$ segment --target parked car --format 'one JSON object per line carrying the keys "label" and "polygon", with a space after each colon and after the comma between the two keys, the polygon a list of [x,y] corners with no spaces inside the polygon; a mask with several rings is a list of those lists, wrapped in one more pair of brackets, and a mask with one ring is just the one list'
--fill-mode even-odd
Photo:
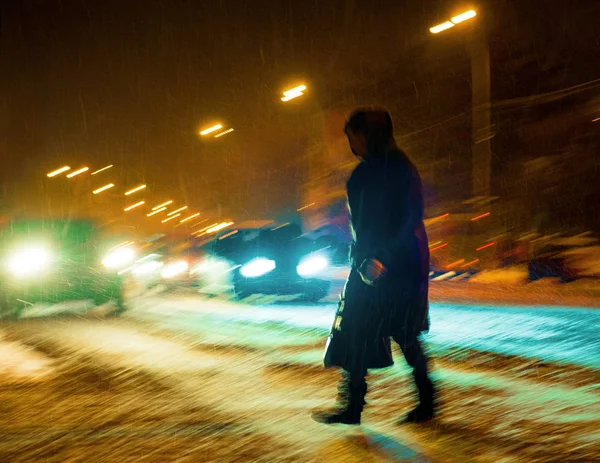
{"label": "parked car", "polygon": [[562,282],[570,282],[580,278],[590,277],[600,278],[600,246],[597,238],[593,234],[587,233],[572,237],[561,237],[540,240],[528,263],[529,281],[535,281],[545,277],[557,278]]}

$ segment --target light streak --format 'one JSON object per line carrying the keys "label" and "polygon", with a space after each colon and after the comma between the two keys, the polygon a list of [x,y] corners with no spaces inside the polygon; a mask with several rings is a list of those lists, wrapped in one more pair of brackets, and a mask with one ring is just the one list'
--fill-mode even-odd
{"label": "light streak", "polygon": [[164,207],[157,209],[152,212],[146,215],[149,217],[150,217],[159,213],[167,209],[165,208],[167,207]]}
{"label": "light streak", "polygon": [[146,186],[145,184],[134,188],[133,189],[126,192],[125,193],[126,196],[130,195],[138,191],[140,191],[146,188]]}
{"label": "light streak", "polygon": [[91,175],[95,175],[113,167],[113,165],[109,165],[102,168],[91,173]]}
{"label": "light streak", "polygon": [[105,185],[93,191],[93,194],[98,194],[109,189],[114,187],[115,185],[112,183]]}
{"label": "light streak", "polygon": [[136,203],[125,208],[124,211],[128,212],[129,211],[142,205],[145,204],[145,201],[141,201],[137,203]]}
{"label": "light streak", "polygon": [[71,178],[76,176],[76,175],[80,174],[89,170],[89,167],[84,167],[82,168],[77,170],[67,175],[67,178]]}
{"label": "light streak", "polygon": [[47,174],[47,177],[51,177],[50,178],[58,175],[71,169],[70,168],[69,166],[64,166],[51,172]]}

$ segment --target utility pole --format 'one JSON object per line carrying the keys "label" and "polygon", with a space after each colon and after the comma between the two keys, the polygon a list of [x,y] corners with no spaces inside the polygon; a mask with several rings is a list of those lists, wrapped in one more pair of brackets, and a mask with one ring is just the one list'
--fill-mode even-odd
{"label": "utility pole", "polygon": [[474,197],[491,197],[492,160],[491,145],[490,141],[493,136],[491,128],[490,87],[490,70],[489,47],[485,34],[481,27],[474,26],[471,39],[467,46],[470,57],[472,81],[472,191]]}
{"label": "utility pole", "polygon": [[472,94],[472,195],[479,199],[489,198],[491,194],[491,165],[492,161],[490,141],[493,136],[491,129],[490,104],[490,70],[489,47],[483,26],[476,21],[470,21],[478,15],[474,10],[469,10],[454,17],[429,29],[432,34],[438,34],[454,27],[466,21],[472,26],[467,32],[467,49],[469,54],[471,66]]}

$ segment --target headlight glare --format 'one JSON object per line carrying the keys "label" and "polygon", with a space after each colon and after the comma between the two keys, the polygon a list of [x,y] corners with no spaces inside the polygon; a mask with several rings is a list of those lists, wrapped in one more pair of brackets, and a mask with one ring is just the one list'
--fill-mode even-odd
{"label": "headlight glare", "polygon": [[24,277],[38,275],[48,269],[52,261],[52,253],[47,247],[40,245],[34,245],[16,250],[8,259],[8,268],[11,273],[18,277]]}
{"label": "headlight glare", "polygon": [[132,273],[136,276],[147,276],[153,273],[159,271],[157,270],[163,267],[163,263],[159,261],[147,261],[149,262],[144,262],[137,265],[133,268]]}
{"label": "headlight glare", "polygon": [[102,265],[108,268],[113,269],[119,269],[124,267],[128,265],[135,257],[135,252],[132,248],[128,247],[123,247],[113,251],[106,255],[102,261]]}
{"label": "headlight glare", "polygon": [[276,267],[275,261],[269,259],[263,258],[256,258],[244,265],[242,267],[240,271],[242,275],[247,278],[252,278],[261,276],[275,269]]}
{"label": "headlight glare", "polygon": [[162,278],[167,279],[172,278],[181,274],[187,271],[189,267],[188,263],[183,260],[179,260],[181,261],[176,261],[168,264],[162,269],[161,274]]}
{"label": "headlight glare", "polygon": [[304,277],[309,276],[315,275],[321,272],[327,268],[329,264],[328,260],[325,256],[319,255],[315,255],[313,256],[308,256],[303,259],[297,267],[297,271],[299,275]]}

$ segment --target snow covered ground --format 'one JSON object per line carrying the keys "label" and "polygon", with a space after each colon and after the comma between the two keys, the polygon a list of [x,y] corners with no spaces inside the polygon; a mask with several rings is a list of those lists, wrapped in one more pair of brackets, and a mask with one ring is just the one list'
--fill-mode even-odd
{"label": "snow covered ground", "polygon": [[433,356],[433,374],[441,390],[440,416],[432,423],[420,426],[399,424],[399,418],[415,404],[409,372],[398,351],[395,367],[371,373],[363,426],[358,429],[315,424],[308,415],[312,409],[333,404],[338,371],[322,369],[321,360],[324,337],[333,317],[334,304],[306,306],[260,298],[243,305],[198,296],[154,296],[138,299],[133,309],[117,319],[105,308],[86,312],[75,308],[72,317],[29,319],[0,326],[0,393],[0,461],[206,462],[389,462],[393,461],[482,462],[587,462],[600,460],[600,350],[595,332],[600,312],[583,308],[531,307],[505,307],[488,304],[433,303],[431,333],[427,336],[429,353]]}

